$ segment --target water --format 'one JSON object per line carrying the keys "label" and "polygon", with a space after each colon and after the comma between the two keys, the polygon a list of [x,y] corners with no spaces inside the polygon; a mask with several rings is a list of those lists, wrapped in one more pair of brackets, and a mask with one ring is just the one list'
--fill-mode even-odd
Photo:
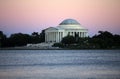
{"label": "water", "polygon": [[120,79],[120,50],[0,50],[0,79]]}

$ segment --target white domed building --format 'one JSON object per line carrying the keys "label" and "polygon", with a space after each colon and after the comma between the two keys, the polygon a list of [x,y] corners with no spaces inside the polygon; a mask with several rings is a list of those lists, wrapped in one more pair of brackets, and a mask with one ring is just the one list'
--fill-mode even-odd
{"label": "white domed building", "polygon": [[47,43],[51,43],[49,42],[53,43],[57,43],[61,42],[62,38],[69,35],[73,36],[77,36],[83,38],[88,36],[88,29],[84,28],[80,23],[73,19],[67,19],[63,21],[56,27],[50,27],[46,29],[45,30],[45,42]]}

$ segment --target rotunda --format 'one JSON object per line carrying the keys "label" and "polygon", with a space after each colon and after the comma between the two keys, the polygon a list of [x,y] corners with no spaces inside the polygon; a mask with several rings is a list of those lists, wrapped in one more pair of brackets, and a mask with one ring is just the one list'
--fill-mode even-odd
{"label": "rotunda", "polygon": [[70,35],[76,37],[77,36],[83,38],[88,36],[88,29],[87,29],[84,27],[77,21],[73,19],[67,19],[63,21],[56,27],[50,27],[46,29],[45,30],[45,42],[54,42],[52,43],[57,42],[57,43],[61,42],[62,38],[68,35]]}

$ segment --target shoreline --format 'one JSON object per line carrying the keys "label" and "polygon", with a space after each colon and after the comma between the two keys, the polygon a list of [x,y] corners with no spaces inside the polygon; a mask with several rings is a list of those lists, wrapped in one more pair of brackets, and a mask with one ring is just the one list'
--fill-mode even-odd
{"label": "shoreline", "polygon": [[83,48],[79,49],[75,48],[77,49],[73,48],[75,49],[69,48],[58,48],[54,47],[46,48],[32,47],[6,47],[4,48],[0,48],[0,50],[120,50],[120,49],[116,48],[113,48],[109,49],[111,48],[107,49],[101,49],[93,48],[95,49],[91,48]]}

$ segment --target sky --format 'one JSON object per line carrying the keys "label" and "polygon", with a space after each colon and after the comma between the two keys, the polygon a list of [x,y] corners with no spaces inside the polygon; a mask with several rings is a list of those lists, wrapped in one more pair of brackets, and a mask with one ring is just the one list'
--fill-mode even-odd
{"label": "sky", "polygon": [[33,32],[42,32],[40,31],[49,27],[55,27],[59,25],[63,20],[71,18],[77,20],[81,25],[89,30],[89,36],[92,36],[96,34],[100,30],[104,31],[108,31],[114,34],[120,34],[120,0],[0,0],[0,30],[4,32],[4,33],[8,35],[21,32],[22,33],[26,33],[30,34]]}

